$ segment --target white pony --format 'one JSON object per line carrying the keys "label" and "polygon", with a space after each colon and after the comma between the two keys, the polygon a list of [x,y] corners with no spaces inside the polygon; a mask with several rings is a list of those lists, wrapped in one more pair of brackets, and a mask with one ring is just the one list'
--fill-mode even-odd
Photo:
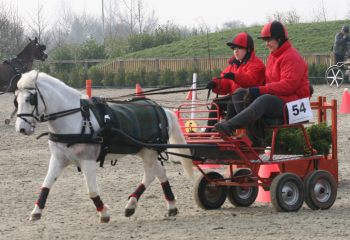
{"label": "white pony", "polygon": [[[36,122],[41,121],[46,118],[48,122],[48,128],[50,133],[61,134],[80,134],[82,130],[82,126],[83,118],[80,110],[80,99],[87,97],[76,90],[66,85],[61,81],[46,74],[33,71],[23,74],[17,86],[16,97],[18,104],[16,127],[17,132],[27,135],[33,134]],[[49,140],[49,145],[51,156],[47,175],[42,185],[41,192],[30,217],[31,221],[40,219],[48,194],[54,183],[60,175],[63,169],[70,164],[76,164],[82,171],[85,178],[88,192],[90,197],[94,203],[100,216],[100,222],[109,222],[110,217],[107,206],[102,202],[96,180],[96,160],[99,155],[101,148],[100,144],[79,143],[70,146],[64,143]],[[157,177],[160,182],[167,201],[168,215],[173,216],[177,214],[177,210],[174,196],[171,190],[165,170],[161,163],[157,160],[158,152],[154,150],[146,148],[142,148],[137,154],[143,159],[144,175],[142,181],[133,194],[131,194],[125,208],[125,216],[130,216],[134,213],[137,206],[139,197],[150,184]],[[175,114],[164,108],[169,128],[168,132],[169,138],[169,143],[186,144],[185,140],[182,134]],[[181,162],[187,175],[193,177],[193,167],[191,159],[181,158]],[[86,131],[99,130],[99,123],[90,109],[90,120],[92,129],[87,126]],[[177,149],[178,153],[189,155],[191,154],[187,148]]]}

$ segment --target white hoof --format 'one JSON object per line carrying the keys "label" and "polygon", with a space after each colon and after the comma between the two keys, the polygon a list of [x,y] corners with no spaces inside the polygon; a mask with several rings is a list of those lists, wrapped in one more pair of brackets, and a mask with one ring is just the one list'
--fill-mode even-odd
{"label": "white hoof", "polygon": [[36,214],[31,214],[30,219],[28,220],[32,221],[36,221],[40,219],[41,219],[41,213],[34,213]]}
{"label": "white hoof", "polygon": [[138,202],[136,198],[135,197],[131,197],[128,202],[125,208],[125,216],[128,217],[132,216],[135,212],[137,205]]}
{"label": "white hoof", "polygon": [[135,209],[125,209],[125,217],[129,217],[133,215],[135,213]]}
{"label": "white hoof", "polygon": [[169,209],[168,212],[168,216],[176,216],[178,213],[178,209],[176,208],[172,208],[174,209]]}
{"label": "white hoof", "polygon": [[100,223],[108,223],[110,221],[110,217],[109,216],[107,217],[100,217]]}

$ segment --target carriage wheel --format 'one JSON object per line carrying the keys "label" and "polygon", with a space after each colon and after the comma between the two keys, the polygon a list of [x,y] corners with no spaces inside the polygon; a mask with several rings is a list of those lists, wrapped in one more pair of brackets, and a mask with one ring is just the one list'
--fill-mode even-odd
{"label": "carriage wheel", "polygon": [[[203,209],[217,209],[221,207],[225,201],[227,194],[227,187],[225,186],[218,186],[211,182],[207,182],[209,181],[202,174],[197,180],[194,186],[194,197],[197,204],[197,205]],[[212,180],[217,179],[223,179],[222,175],[216,172],[210,172],[206,174],[207,177]]]}
{"label": "carriage wheel", "polygon": [[305,201],[307,205],[308,205],[310,209],[314,210],[323,209],[321,210],[329,209],[334,203],[336,199],[337,193],[337,186],[336,182],[334,178],[328,171],[321,170],[317,170],[312,172],[306,177],[305,182]]}
{"label": "carriage wheel", "polygon": [[271,199],[272,203],[276,210],[280,212],[284,211],[285,212],[298,211],[301,207],[303,203],[304,199],[304,194],[303,183],[300,177],[292,173],[282,173],[275,177],[271,183],[270,192]]}
{"label": "carriage wheel", "polygon": [[[257,186],[246,187],[234,186],[229,186],[228,188],[227,197],[230,202],[235,206],[240,207],[248,207],[254,203],[258,195],[258,190],[259,190]],[[238,176],[249,175],[251,174],[251,170],[247,168],[243,168],[239,169],[236,169],[234,173],[233,172],[233,176]]]}
{"label": "carriage wheel", "polygon": [[334,84],[338,87],[343,83],[344,79],[344,75],[341,69],[342,68],[340,68],[336,66],[332,66],[328,68],[325,75],[326,81],[329,86],[331,86]]}

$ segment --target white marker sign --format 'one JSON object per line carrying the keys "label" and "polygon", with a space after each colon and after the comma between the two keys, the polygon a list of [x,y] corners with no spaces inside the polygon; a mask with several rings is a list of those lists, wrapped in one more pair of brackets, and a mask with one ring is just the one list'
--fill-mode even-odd
{"label": "white marker sign", "polygon": [[298,123],[311,120],[313,119],[313,116],[310,103],[309,98],[302,98],[304,99],[299,99],[295,101],[289,102],[285,105],[287,105],[289,120],[289,124]]}

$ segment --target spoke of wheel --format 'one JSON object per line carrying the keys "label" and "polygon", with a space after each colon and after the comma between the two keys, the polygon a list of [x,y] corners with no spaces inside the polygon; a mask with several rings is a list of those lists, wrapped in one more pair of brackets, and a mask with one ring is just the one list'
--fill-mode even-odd
{"label": "spoke of wheel", "polygon": [[335,80],[336,82],[336,77],[334,71],[334,69],[331,69],[332,75],[332,81],[330,85],[331,87],[333,84]]}

